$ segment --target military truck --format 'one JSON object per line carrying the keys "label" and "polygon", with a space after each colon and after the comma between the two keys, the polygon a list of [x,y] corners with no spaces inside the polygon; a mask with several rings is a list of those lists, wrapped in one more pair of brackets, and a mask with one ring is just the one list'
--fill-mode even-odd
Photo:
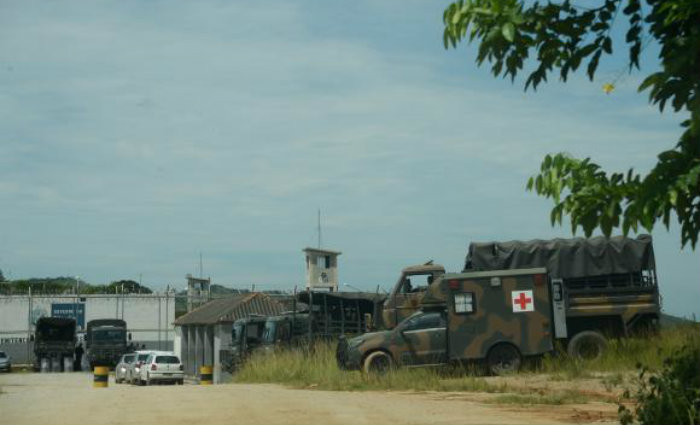
{"label": "military truck", "polygon": [[[653,332],[657,327],[660,314],[660,303],[651,235],[641,235],[635,239],[618,236],[609,239],[604,237],[479,243],[470,244],[463,272],[492,271],[541,267],[547,269],[553,296],[554,319],[558,322],[556,338],[566,343],[569,354],[580,357],[598,356],[605,346],[605,337],[624,337],[634,334]],[[441,265],[427,264],[404,269],[400,279],[385,302],[383,313],[383,324],[389,329],[420,309],[420,303],[428,287],[445,273]],[[417,277],[423,281],[424,285],[414,285]]]}
{"label": "military truck", "polygon": [[103,366],[114,367],[117,363],[122,355],[127,352],[127,326],[125,321],[120,319],[98,319],[87,322],[85,339],[86,347],[86,355],[91,368],[98,366]]}
{"label": "military truck", "polygon": [[35,327],[34,340],[34,370],[49,371],[57,372],[62,371],[72,371],[73,363],[73,358],[76,341],[76,321],[72,318],[48,317],[42,317],[37,320]]}
{"label": "military truck", "polygon": [[435,280],[445,274],[445,267],[439,264],[434,264],[432,260],[424,264],[410,266],[403,269],[399,278],[393,289],[384,302],[381,321],[375,319],[375,327],[379,329],[384,328],[389,329],[393,328],[399,323],[419,310],[420,302],[424,293]]}
{"label": "military truck", "polygon": [[309,313],[290,313],[276,316],[270,316],[266,318],[261,340],[261,349],[268,352],[274,351],[278,347],[282,347],[297,346],[308,341],[318,335],[318,330],[315,326],[315,322],[311,318]]}
{"label": "military truck", "polygon": [[245,318],[236,320],[233,325],[230,352],[226,360],[225,369],[232,373],[240,368],[240,367],[255,349],[261,345],[267,316],[254,315]]}

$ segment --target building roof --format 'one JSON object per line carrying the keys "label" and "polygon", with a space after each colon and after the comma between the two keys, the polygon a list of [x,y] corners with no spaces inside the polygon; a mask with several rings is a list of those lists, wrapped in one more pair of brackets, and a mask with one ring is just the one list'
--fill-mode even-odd
{"label": "building roof", "polygon": [[250,293],[246,294],[238,294],[212,300],[198,308],[178,318],[174,321],[175,326],[192,325],[210,325],[218,323],[229,323],[242,318],[255,314],[268,316],[281,314],[284,309],[280,303],[263,293]]}
{"label": "building roof", "polygon": [[304,252],[311,252],[325,254],[341,255],[342,253],[343,252],[332,250],[317,248],[307,247],[302,250]]}

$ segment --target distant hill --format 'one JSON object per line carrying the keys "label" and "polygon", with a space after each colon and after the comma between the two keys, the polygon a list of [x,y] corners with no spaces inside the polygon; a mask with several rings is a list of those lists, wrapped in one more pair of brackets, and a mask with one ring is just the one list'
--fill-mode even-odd
{"label": "distant hill", "polygon": [[662,313],[660,319],[660,323],[661,327],[670,327],[687,324],[693,323],[693,320],[689,319]]}

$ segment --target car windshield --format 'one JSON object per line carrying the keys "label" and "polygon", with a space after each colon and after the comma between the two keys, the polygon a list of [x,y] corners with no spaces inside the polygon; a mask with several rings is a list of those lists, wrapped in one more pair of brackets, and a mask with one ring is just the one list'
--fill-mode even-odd
{"label": "car windshield", "polygon": [[179,364],[180,362],[179,358],[176,356],[157,356],[155,359],[155,363],[160,364]]}
{"label": "car windshield", "polygon": [[124,363],[128,363],[132,362],[135,358],[135,355],[127,355],[125,356],[124,357]]}
{"label": "car windshield", "polygon": [[1,351],[0,352],[0,358],[5,358],[7,357],[5,352]]}
{"label": "car windshield", "polygon": [[149,354],[139,354],[137,360],[140,361],[146,361],[149,356]]}

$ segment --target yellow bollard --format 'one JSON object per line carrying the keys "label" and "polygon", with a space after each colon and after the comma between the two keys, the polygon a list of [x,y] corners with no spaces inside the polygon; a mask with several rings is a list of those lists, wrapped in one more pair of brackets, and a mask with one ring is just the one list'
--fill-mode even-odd
{"label": "yellow bollard", "polygon": [[102,366],[96,366],[94,369],[94,376],[93,387],[98,388],[104,388],[108,387],[109,373],[109,368]]}
{"label": "yellow bollard", "polygon": [[211,366],[201,366],[200,369],[200,385],[212,385],[213,383],[213,370]]}

